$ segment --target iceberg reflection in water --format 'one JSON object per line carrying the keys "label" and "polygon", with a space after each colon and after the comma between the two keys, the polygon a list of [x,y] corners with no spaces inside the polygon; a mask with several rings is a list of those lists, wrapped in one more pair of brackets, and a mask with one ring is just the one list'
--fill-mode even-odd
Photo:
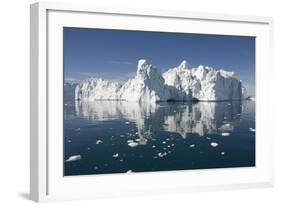
{"label": "iceberg reflection in water", "polygon": [[249,132],[249,127],[255,127],[254,102],[246,101],[218,102],[178,103],[141,104],[132,102],[120,101],[104,101],[86,102],[76,101],[74,105],[68,104],[64,108],[64,128],[65,150],[65,159],[75,155],[82,155],[81,160],[73,162],[65,162],[65,175],[101,174],[106,173],[124,173],[130,170],[134,172],[175,170],[254,166],[255,162],[255,132]]}

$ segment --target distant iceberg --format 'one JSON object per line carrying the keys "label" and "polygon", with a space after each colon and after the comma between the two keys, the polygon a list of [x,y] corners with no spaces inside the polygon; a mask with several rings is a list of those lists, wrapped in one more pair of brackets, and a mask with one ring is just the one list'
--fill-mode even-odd
{"label": "distant iceberg", "polygon": [[172,68],[162,74],[152,65],[145,60],[142,59],[138,61],[136,76],[123,84],[116,82],[112,82],[99,78],[90,79],[83,82],[76,86],[75,91],[75,99],[83,101],[116,100],[140,102],[182,101],[189,101],[193,100],[206,101],[216,101],[237,100],[241,100],[245,89],[242,85],[241,81],[236,78],[234,72],[228,72],[224,70],[216,70],[210,67],[201,66],[189,69],[187,61],[184,60],[178,67]]}

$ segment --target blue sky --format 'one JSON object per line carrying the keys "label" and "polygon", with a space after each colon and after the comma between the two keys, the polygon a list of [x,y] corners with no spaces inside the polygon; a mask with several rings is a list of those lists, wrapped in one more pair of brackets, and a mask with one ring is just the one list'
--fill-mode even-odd
{"label": "blue sky", "polygon": [[188,61],[190,67],[196,67],[199,65],[211,66],[215,68],[221,68],[230,71],[234,71],[240,80],[241,79],[250,94],[254,94],[255,74],[255,37],[211,35],[170,33],[132,31],[107,30],[87,28],[64,28],[64,69],[65,81],[72,82],[77,82],[92,77],[101,77],[110,80],[124,81],[135,75],[138,60],[144,58],[163,72],[170,68],[177,66],[184,59]]}

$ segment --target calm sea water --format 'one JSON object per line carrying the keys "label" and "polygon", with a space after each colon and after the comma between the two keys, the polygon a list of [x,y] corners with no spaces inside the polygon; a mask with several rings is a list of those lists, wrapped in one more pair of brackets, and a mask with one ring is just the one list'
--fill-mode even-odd
{"label": "calm sea water", "polygon": [[178,103],[142,104],[118,101],[103,101],[90,103],[69,101],[64,104],[64,176],[117,173],[199,169],[239,167],[246,167],[255,166],[255,115],[255,103],[251,101],[218,102]]}

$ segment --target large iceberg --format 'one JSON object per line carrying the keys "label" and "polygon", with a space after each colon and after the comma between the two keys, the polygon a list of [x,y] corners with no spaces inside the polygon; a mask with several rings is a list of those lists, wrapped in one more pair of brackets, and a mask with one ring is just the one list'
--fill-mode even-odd
{"label": "large iceberg", "polygon": [[234,72],[228,72],[224,70],[216,70],[211,67],[205,66],[200,65],[199,67],[190,69],[188,68],[187,61],[183,61],[179,66],[168,70],[163,75],[166,84],[174,87],[183,92],[187,92],[192,94],[192,98],[197,100],[204,101],[215,101],[236,100],[240,100],[242,97],[242,85],[241,81],[237,79]]}
{"label": "large iceberg", "polygon": [[78,85],[75,90],[75,99],[83,101],[114,100],[120,100],[138,102],[149,102],[147,103],[166,101],[189,101],[193,100],[208,101],[240,100],[242,97],[242,82],[236,78],[234,72],[228,72],[224,70],[216,70],[210,67],[198,66],[200,67],[189,69],[188,66],[187,61],[184,61],[177,67],[170,69],[162,75],[156,68],[145,60],[142,59],[138,61],[136,76],[123,84],[109,81],[98,78],[91,79],[84,81]]}

